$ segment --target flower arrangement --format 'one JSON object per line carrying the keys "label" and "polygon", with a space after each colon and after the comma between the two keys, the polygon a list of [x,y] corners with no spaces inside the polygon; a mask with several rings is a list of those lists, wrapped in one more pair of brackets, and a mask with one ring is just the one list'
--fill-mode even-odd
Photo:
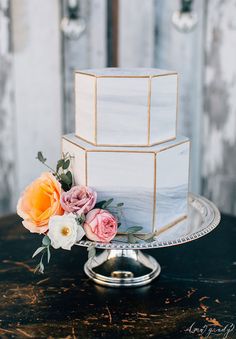
{"label": "flower arrangement", "polygon": [[[63,154],[62,158],[58,162],[55,170],[46,163],[47,159],[43,156],[42,152],[38,152],[37,159],[50,170],[43,173],[25,189],[18,201],[17,208],[18,215],[23,219],[22,223],[24,227],[33,233],[44,234],[41,246],[34,252],[33,257],[41,254],[41,258],[39,263],[36,267],[35,271],[44,272],[44,256],[46,255],[49,263],[51,255],[50,248],[56,249],[60,248],[68,250],[84,237],[94,242],[98,242],[109,243],[116,235],[120,225],[119,218],[123,204],[122,202],[112,206],[113,199],[97,201],[97,192],[90,187],[74,185],[73,179],[73,175],[70,170],[71,155],[67,154]],[[135,242],[137,238],[141,239],[136,233],[143,228],[139,226],[134,226],[127,229],[128,242]],[[90,257],[95,255],[95,246],[90,246],[88,249]],[[153,237],[153,235],[144,239],[147,241]]]}

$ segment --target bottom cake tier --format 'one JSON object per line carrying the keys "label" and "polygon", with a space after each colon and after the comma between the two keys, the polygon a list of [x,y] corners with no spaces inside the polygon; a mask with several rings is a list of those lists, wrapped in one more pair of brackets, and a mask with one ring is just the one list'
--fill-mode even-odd
{"label": "bottom cake tier", "polygon": [[189,160],[190,143],[188,138],[184,137],[178,137],[174,140],[154,146],[148,147],[108,147],[94,146],[71,134],[62,137],[62,153],[70,153],[72,170],[74,175],[75,184],[90,186],[96,190],[98,194],[98,201],[113,198],[113,206],[121,202],[125,204],[119,212],[119,217],[121,224],[119,228],[120,233],[126,232],[127,228],[134,226],[142,226],[140,233],[147,234],[156,232],[157,234],[181,221],[187,216],[188,202]]}

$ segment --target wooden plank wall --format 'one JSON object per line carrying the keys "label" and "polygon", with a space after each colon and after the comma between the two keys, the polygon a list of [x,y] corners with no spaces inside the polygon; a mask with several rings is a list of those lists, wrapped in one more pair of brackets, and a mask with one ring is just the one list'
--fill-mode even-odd
{"label": "wooden plank wall", "polygon": [[[70,132],[74,130],[74,69],[90,67],[105,67],[109,62],[107,58],[107,31],[109,0],[80,0],[80,14],[86,21],[86,29],[82,37],[76,41],[69,40],[61,35],[59,28],[61,17],[66,15],[66,0],[14,0],[9,11],[9,0],[0,0],[0,165],[0,214],[13,210],[19,191],[30,181],[41,172],[42,167],[33,160],[38,149],[46,151],[53,164],[59,155],[61,132]],[[203,194],[216,202],[223,212],[236,213],[236,184],[235,180],[236,158],[236,108],[235,93],[236,66],[235,62],[236,28],[235,22],[236,0],[195,0],[195,8],[200,19],[196,30],[189,34],[177,33],[171,22],[171,15],[179,6],[179,0],[116,0],[118,29],[118,42],[117,55],[118,67],[145,67],[151,66],[178,70],[180,77],[179,132],[192,138],[192,190]],[[10,46],[11,36],[13,41],[13,54]],[[11,12],[12,26],[8,25]]]}
{"label": "wooden plank wall", "polygon": [[14,160],[15,156],[14,147],[14,127],[13,111],[14,107],[13,86],[13,70],[10,39],[11,34],[10,29],[10,19],[9,0],[0,0],[0,215],[8,213],[14,209],[13,197],[15,194],[15,167]]}
{"label": "wooden plank wall", "polygon": [[152,67],[154,63],[155,31],[155,12],[154,8],[155,4],[154,0],[142,1],[144,0],[119,0],[118,7],[118,22],[119,26],[118,31],[118,65],[121,67]]}
{"label": "wooden plank wall", "polygon": [[[63,100],[64,104],[64,126],[63,130],[65,134],[75,130],[74,88],[74,70],[92,67],[106,67],[107,59],[106,45],[107,29],[106,25],[107,19],[107,0],[81,0],[79,3],[80,7],[78,13],[86,22],[86,29],[82,36],[77,40],[71,40],[63,36],[62,35],[63,47],[62,52],[64,59],[63,66],[64,80],[63,78],[64,96]],[[62,16],[67,16],[67,9],[66,7],[67,1],[63,0],[62,4],[63,6]]]}
{"label": "wooden plank wall", "polygon": [[205,47],[204,90],[205,94],[203,124],[204,128],[203,149],[203,194],[213,200],[219,207],[223,211],[236,214],[236,61],[236,0],[223,1],[217,0],[207,0],[207,7],[206,34]]}
{"label": "wooden plank wall", "polygon": [[16,181],[17,185],[14,196],[16,202],[19,194],[27,184],[36,178],[44,169],[40,163],[35,159],[38,150],[42,150],[47,156],[51,164],[55,163],[60,154],[61,124],[61,117],[62,113],[61,104],[61,63],[59,22],[60,14],[59,2],[56,0],[13,0],[11,4],[12,32],[13,52],[12,57],[14,68],[13,86],[14,94],[14,122],[11,128],[14,129],[15,140],[14,149],[15,153]]}
{"label": "wooden plank wall", "polygon": [[171,21],[171,17],[174,11],[178,10],[180,2],[176,0],[169,1],[157,0],[155,2],[156,23],[155,50],[155,66],[160,68],[177,70],[179,73],[179,88],[178,133],[185,135],[191,138],[192,143],[191,152],[192,157],[191,162],[191,190],[199,194],[201,190],[200,172],[201,174],[201,136],[202,104],[202,88],[203,56],[204,13],[204,0],[196,0],[194,8],[198,15],[199,19],[199,23],[194,31],[187,33],[178,32],[173,25]]}
{"label": "wooden plank wall", "polygon": [[122,67],[156,67],[177,70],[180,75],[179,106],[179,133],[190,137],[192,141],[192,153],[191,190],[195,192],[199,193],[201,189],[201,139],[198,137],[201,132],[202,104],[202,79],[203,51],[202,47],[203,41],[204,19],[204,1],[202,0],[195,2],[195,8],[199,17],[199,23],[195,31],[188,34],[180,33],[176,30],[172,24],[171,19],[173,12],[179,8],[179,1],[147,0],[149,1],[133,0],[129,1],[121,0],[119,2],[118,65]]}

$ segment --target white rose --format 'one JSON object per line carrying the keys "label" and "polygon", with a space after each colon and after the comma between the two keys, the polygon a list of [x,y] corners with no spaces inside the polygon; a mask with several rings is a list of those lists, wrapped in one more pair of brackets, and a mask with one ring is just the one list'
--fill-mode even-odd
{"label": "white rose", "polygon": [[82,227],[78,225],[76,221],[76,217],[74,214],[70,213],[71,214],[64,214],[63,216],[55,215],[57,216],[52,216],[49,221],[49,229],[48,234],[47,234],[51,241],[51,245],[56,249],[61,247],[62,248],[67,250],[71,250],[71,248],[76,242],[77,241],[81,240],[85,233]]}

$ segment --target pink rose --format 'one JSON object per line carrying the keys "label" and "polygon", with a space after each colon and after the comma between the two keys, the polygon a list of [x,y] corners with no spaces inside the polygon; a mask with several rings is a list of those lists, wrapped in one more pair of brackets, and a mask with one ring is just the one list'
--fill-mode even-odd
{"label": "pink rose", "polygon": [[115,236],[117,232],[117,227],[118,227],[116,218],[111,214],[108,211],[100,209],[94,209],[87,214],[85,222],[83,227],[86,234],[87,238],[93,241],[105,242],[106,243],[111,241]]}
{"label": "pink rose", "polygon": [[88,187],[84,186],[73,186],[69,191],[65,192],[62,193],[61,198],[61,205],[64,210],[69,213],[72,213],[85,214],[89,212],[95,206],[97,198],[97,194],[95,191]]}

